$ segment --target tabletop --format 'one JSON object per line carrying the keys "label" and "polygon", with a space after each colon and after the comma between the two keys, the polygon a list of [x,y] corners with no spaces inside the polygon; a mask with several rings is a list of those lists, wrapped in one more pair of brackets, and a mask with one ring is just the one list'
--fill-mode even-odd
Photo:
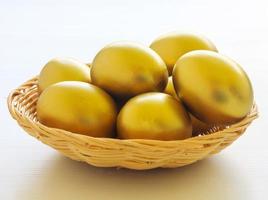
{"label": "tabletop", "polygon": [[[268,183],[268,155],[266,125],[268,118],[268,65],[268,22],[268,3],[264,0],[247,1],[243,0],[199,1],[195,0],[181,1],[139,0],[133,1],[115,0],[81,1],[46,0],[40,1],[28,0],[22,1],[16,0],[0,1],[0,122],[1,126],[0,143],[1,160],[0,169],[0,199],[7,200],[48,200],[121,199],[183,199],[230,200],[268,199],[267,191]],[[248,74],[253,84],[256,102],[260,112],[260,116],[248,129],[246,133],[221,153],[189,166],[173,169],[157,169],[144,171],[110,168],[99,168],[71,160],[25,133],[10,116],[6,103],[8,93],[22,83],[37,74],[45,63],[51,58],[59,56],[65,56],[77,58],[85,62],[90,62],[99,49],[111,42],[120,40],[137,41],[146,45],[159,35],[174,30],[192,31],[206,35],[215,43],[220,52],[231,57],[239,63]]]}

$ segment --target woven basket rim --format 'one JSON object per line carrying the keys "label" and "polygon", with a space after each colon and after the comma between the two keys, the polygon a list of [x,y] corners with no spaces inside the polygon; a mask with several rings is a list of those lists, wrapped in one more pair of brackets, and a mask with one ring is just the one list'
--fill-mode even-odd
{"label": "woven basket rim", "polygon": [[39,123],[36,117],[36,101],[38,100],[37,81],[37,76],[22,84],[9,94],[7,101],[9,111],[12,116],[27,133],[72,159],[79,161],[83,161],[95,166],[102,167],[122,167],[131,169],[142,170],[156,168],[173,168],[187,165],[215,154],[219,152],[231,144],[243,134],[252,121],[258,117],[258,111],[255,103],[247,116],[240,121],[223,129],[212,128],[210,133],[204,135],[192,137],[182,140],[174,140],[170,141],[143,139],[129,139],[107,138],[99,138],[70,132],[62,129],[52,128]]}
{"label": "woven basket rim", "polygon": [[[86,138],[103,141],[103,140],[117,142],[124,142],[129,143],[127,142],[149,143],[155,143],[153,144],[162,143],[181,143],[187,141],[195,140],[198,139],[202,139],[213,136],[217,135],[221,135],[222,132],[227,131],[234,128],[239,127],[244,124],[251,123],[254,119],[258,118],[259,114],[255,101],[249,113],[243,119],[224,128],[219,130],[208,133],[202,134],[185,139],[181,140],[172,140],[168,141],[164,140],[142,139],[124,139],[114,138],[98,137],[94,137],[86,135],[84,135],[72,132],[62,129],[50,127],[43,124],[38,121],[34,121],[28,116],[23,115],[22,117],[27,119],[32,125],[34,124],[44,129],[59,132],[64,135],[74,137],[86,139]],[[13,118],[17,120],[17,119],[18,118],[14,117],[16,111],[18,114],[20,111],[14,104],[13,99],[14,101],[14,97],[18,95],[17,93],[17,89],[13,89],[10,93],[7,99],[8,108]],[[19,86],[18,88],[21,88],[33,83],[37,81],[38,77],[39,76],[35,76]]]}

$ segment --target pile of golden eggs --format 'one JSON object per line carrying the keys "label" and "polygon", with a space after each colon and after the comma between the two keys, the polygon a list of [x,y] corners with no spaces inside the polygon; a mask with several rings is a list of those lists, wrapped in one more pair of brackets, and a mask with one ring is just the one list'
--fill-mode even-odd
{"label": "pile of golden eggs", "polygon": [[98,52],[92,63],[88,65],[70,58],[56,58],[49,61],[43,68],[39,76],[38,83],[39,98],[37,104],[37,118],[41,123],[50,127],[62,129],[75,133],[96,137],[107,137],[125,139],[141,139],[174,140],[185,139],[205,132],[215,126],[226,126],[239,121],[247,115],[253,105],[253,91],[249,78],[243,69],[233,60],[219,53],[214,44],[205,37],[190,33],[180,33],[176,32],[161,36],[152,42],[149,47],[139,44],[127,42],[118,42],[107,45]]}

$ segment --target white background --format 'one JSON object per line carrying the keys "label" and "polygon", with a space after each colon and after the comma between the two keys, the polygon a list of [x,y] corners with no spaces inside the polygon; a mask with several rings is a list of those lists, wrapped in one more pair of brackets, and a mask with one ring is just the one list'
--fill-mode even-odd
{"label": "white background", "polygon": [[[0,0],[0,133],[0,199],[7,200],[49,200],[118,199],[203,199],[207,200],[240,199],[268,199],[267,193],[268,185],[268,138],[267,127],[268,111],[268,4],[259,0],[249,1],[243,0],[199,1],[195,0],[183,1],[148,1],[142,0],[128,1],[124,0],[108,1],[101,0],[95,1],[56,1],[50,0],[38,1]],[[215,43],[220,52],[231,57],[241,64],[247,72],[251,79],[255,90],[255,97],[260,113],[260,118],[253,123],[243,136],[227,149],[219,154],[208,159],[186,167],[175,169],[161,169],[146,171],[138,171],[96,168],[85,164],[72,161],[62,156],[54,150],[26,134],[9,115],[6,104],[6,99],[9,91],[38,73],[43,65],[50,59],[56,56],[69,56],[77,58],[85,62],[91,61],[98,50],[108,43],[119,40],[126,40],[137,41],[147,45],[160,34],[174,30],[186,30],[198,32],[206,35]]]}

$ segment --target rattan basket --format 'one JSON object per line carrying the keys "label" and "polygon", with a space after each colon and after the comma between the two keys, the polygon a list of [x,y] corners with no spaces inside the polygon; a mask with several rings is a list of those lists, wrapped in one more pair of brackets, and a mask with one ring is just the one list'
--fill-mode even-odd
{"label": "rattan basket", "polygon": [[190,164],[207,157],[220,151],[229,145],[240,136],[241,136],[249,125],[258,115],[256,104],[253,106],[250,112],[244,119],[237,123],[220,130],[215,127],[209,133],[190,138],[185,140],[171,141],[163,141],[138,139],[124,140],[108,138],[97,138],[81,135],[58,129],[48,127],[39,123],[36,117],[36,102],[38,98],[37,85],[37,76],[22,85],[18,88],[11,92],[8,98],[8,104],[9,110],[12,116],[27,133],[62,153],[66,156],[78,161],[83,161],[95,166],[104,167],[121,167],[140,170],[160,167],[167,168],[171,168],[178,167]]}

